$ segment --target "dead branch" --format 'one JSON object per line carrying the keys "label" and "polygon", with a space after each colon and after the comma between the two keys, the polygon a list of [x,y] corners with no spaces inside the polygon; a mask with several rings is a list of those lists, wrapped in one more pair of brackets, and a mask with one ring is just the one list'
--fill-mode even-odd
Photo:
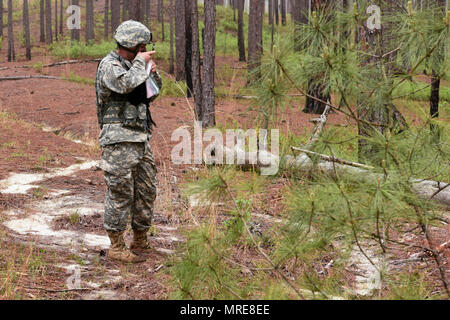
{"label": "dead branch", "polygon": [[353,167],[362,168],[368,170],[372,170],[375,168],[373,167],[362,164],[334,157],[335,156],[329,156],[321,154],[301,148],[299,148],[291,146],[292,151],[293,150],[300,151],[307,154],[321,158],[321,159],[326,161],[338,163],[344,165],[348,165]]}
{"label": "dead branch", "polygon": [[51,289],[40,287],[20,286],[27,289],[38,290],[49,292],[61,292],[80,291],[90,291],[94,289],[92,288],[81,288],[63,289]]}
{"label": "dead branch", "polygon": [[0,81],[15,80],[22,80],[35,78],[44,79],[49,79],[62,80],[62,78],[53,76],[37,75],[29,75],[25,76],[18,76],[4,77],[0,77]]}

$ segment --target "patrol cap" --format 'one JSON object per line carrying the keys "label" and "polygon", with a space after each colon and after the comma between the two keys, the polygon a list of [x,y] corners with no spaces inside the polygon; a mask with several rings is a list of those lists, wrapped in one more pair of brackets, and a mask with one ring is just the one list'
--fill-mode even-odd
{"label": "patrol cap", "polygon": [[131,20],[127,20],[119,25],[115,31],[113,37],[116,42],[120,45],[126,48],[131,48],[136,46],[140,44],[148,44],[152,43],[152,34],[150,30],[143,24],[137,21]]}

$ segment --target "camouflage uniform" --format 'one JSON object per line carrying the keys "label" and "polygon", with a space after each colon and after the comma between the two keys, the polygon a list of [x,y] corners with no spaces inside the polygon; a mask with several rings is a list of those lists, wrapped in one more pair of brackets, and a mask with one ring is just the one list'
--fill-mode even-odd
{"label": "camouflage uniform", "polygon": [[[151,137],[149,131],[152,122],[148,109],[148,101],[138,103],[135,107],[138,112],[137,119],[142,120],[147,124],[144,129],[125,125],[123,118],[127,118],[127,109],[132,101],[131,96],[139,88],[145,88],[145,81],[148,77],[145,67],[146,64],[144,58],[138,56],[131,62],[124,59],[117,53],[112,51],[100,62],[96,77],[97,105],[104,106],[98,110],[98,117],[101,130],[99,137],[99,143],[102,148],[102,154],[101,167],[104,171],[107,188],[105,200],[104,226],[107,231],[120,232],[126,229],[128,219],[131,215],[131,223],[134,230],[144,231],[150,229],[157,184],[156,177],[157,170],[149,144]],[[161,79],[156,72],[153,76],[161,89]]]}

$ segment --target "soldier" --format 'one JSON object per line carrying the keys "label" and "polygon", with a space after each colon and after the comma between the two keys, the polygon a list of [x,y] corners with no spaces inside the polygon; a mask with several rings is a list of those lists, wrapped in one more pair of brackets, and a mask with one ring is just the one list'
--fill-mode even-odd
{"label": "soldier", "polygon": [[[151,72],[159,88],[162,86],[161,79],[152,60],[152,56],[156,51],[146,51],[146,45],[152,43],[152,33],[146,26],[136,21],[130,20],[122,23],[116,30],[113,37],[117,43],[117,51],[111,51],[99,64],[96,77],[97,111],[98,119],[101,130],[99,137],[99,143],[102,149],[102,157],[100,166],[104,171],[104,175],[107,188],[105,200],[104,226],[110,239],[111,244],[108,255],[111,259],[133,263],[146,260],[139,254],[153,251],[147,240],[147,232],[151,225],[157,184],[156,177],[157,170],[149,143],[153,123],[148,107],[153,98],[147,99],[146,82],[149,76],[146,70],[146,64],[152,63]],[[129,250],[125,244],[123,236],[130,216],[133,233],[133,239]]]}

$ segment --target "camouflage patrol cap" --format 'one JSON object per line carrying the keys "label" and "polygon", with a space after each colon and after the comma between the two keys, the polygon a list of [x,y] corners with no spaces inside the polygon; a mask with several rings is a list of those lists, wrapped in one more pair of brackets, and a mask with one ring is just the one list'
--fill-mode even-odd
{"label": "camouflage patrol cap", "polygon": [[131,48],[135,46],[141,44],[148,44],[152,42],[152,34],[150,30],[143,24],[137,21],[129,20],[124,22],[119,25],[114,33],[113,37],[116,42],[120,45],[126,48]]}

